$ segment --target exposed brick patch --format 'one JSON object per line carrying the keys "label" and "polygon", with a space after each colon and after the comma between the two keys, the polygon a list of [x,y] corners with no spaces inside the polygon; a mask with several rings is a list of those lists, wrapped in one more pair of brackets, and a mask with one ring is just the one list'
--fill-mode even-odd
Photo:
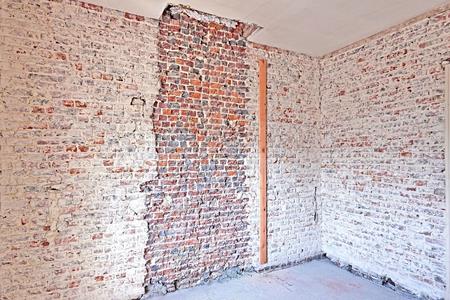
{"label": "exposed brick patch", "polygon": [[153,121],[156,138],[158,180],[148,183],[143,189],[150,190],[148,222],[150,235],[146,256],[147,262],[149,291],[162,284],[168,292],[216,278],[229,268],[243,268],[249,265],[249,249],[248,214],[246,210],[248,199],[245,194],[248,190],[245,180],[245,161],[249,148],[247,141],[248,129],[247,88],[245,84],[248,67],[246,60],[246,44],[238,24],[216,23],[217,17],[202,15],[201,20],[177,7],[169,7],[164,13],[159,25],[159,66],[161,85],[160,93],[154,107]]}

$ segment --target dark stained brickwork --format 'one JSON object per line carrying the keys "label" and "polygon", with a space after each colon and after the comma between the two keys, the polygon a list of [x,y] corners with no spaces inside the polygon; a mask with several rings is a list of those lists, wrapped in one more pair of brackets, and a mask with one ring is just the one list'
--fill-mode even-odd
{"label": "dark stained brickwork", "polygon": [[215,278],[227,269],[248,266],[249,257],[248,200],[244,195],[248,190],[245,180],[245,158],[250,149],[247,141],[249,118],[247,91],[245,83],[248,66],[246,62],[246,43],[243,37],[244,24],[203,14],[201,19],[190,15],[198,12],[175,6],[167,8],[160,21],[159,34],[159,66],[161,86],[160,93],[154,105],[153,121],[156,138],[156,150],[158,154],[157,167],[158,179],[145,185],[150,192],[149,213],[147,217],[149,224],[149,239],[146,253],[149,287],[163,285],[170,291]]}

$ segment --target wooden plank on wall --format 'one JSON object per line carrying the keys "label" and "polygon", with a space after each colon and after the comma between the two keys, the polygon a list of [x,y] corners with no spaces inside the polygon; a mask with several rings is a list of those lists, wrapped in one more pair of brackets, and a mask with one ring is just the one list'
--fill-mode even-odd
{"label": "wooden plank on wall", "polygon": [[259,174],[260,196],[260,233],[259,258],[260,264],[265,264],[268,260],[267,237],[267,61],[261,58],[259,61]]}
{"label": "wooden plank on wall", "polygon": [[445,183],[447,211],[446,216],[447,221],[446,228],[447,226],[445,235],[447,238],[447,253],[446,257],[447,269],[447,280],[446,299],[450,299],[450,66],[449,62],[444,63],[445,73],[445,91],[446,111],[445,138],[445,159],[446,181]]}

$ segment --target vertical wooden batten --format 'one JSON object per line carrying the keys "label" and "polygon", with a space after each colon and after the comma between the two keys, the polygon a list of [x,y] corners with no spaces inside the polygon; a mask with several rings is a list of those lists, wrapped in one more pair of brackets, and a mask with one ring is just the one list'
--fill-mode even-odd
{"label": "vertical wooden batten", "polygon": [[260,264],[265,264],[268,260],[267,237],[267,61],[264,59],[260,59],[259,62],[259,174],[260,196],[260,234],[259,257]]}
{"label": "vertical wooden batten", "polygon": [[447,246],[447,253],[446,257],[447,273],[446,299],[450,299],[450,65],[447,60],[443,65],[445,69],[445,99],[446,105],[445,132],[445,172],[446,178],[445,182],[446,200],[446,229],[445,233]]}

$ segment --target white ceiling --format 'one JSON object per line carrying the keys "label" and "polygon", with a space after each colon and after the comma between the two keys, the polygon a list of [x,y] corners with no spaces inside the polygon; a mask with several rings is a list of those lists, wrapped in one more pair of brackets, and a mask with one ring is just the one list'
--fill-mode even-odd
{"label": "white ceiling", "polygon": [[240,20],[244,22],[256,24],[264,28],[250,36],[251,41],[296,51],[314,56],[320,56],[340,48],[433,9],[444,4],[450,3],[450,0],[174,0],[170,1],[162,0],[86,0],[96,4],[158,19],[167,3],[183,4],[190,5],[192,8],[219,16]]}

